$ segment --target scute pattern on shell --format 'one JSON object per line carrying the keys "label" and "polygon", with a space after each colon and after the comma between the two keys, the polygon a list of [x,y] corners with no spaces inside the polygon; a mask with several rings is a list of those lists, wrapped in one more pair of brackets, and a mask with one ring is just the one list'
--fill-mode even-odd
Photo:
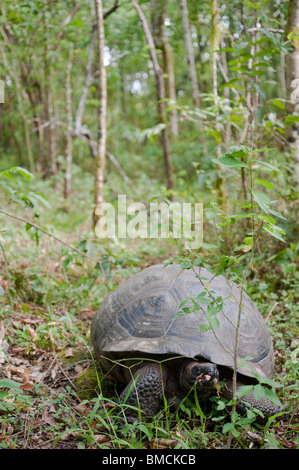
{"label": "scute pattern on shell", "polygon": [[[237,322],[240,299],[240,290],[236,284],[228,281],[222,276],[215,277],[205,269],[194,268],[200,279],[198,279],[193,270],[181,270],[180,265],[154,265],[132,276],[113,291],[102,303],[92,322],[91,333],[93,345],[99,361],[105,362],[102,357],[119,357],[119,353],[134,353],[161,356],[168,355],[192,357],[202,357],[219,365],[233,367],[233,360]],[[238,353],[239,358],[251,357],[249,365],[254,373],[272,378],[274,371],[274,365],[272,341],[262,316],[247,294],[243,291],[243,296]],[[214,297],[223,297],[223,309],[217,315],[220,326],[212,331],[201,331],[199,325],[209,325],[205,313],[208,305],[200,304],[200,309],[188,314],[178,315],[180,303],[185,299],[205,291],[204,285],[208,285],[209,292],[213,292]],[[252,375],[247,366],[243,366],[238,371],[248,376]]]}

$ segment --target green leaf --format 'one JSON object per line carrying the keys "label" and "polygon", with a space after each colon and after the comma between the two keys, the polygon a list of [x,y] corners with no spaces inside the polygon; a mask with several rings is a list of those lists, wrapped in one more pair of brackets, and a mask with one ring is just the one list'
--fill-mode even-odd
{"label": "green leaf", "polygon": [[151,430],[145,425],[140,423],[139,425],[138,423],[138,429],[147,436],[148,440],[151,440],[153,436]]}
{"label": "green leaf", "polygon": [[199,327],[200,332],[204,332],[209,331],[212,329],[210,325],[200,324],[198,325]]}
{"label": "green leaf", "polygon": [[282,405],[280,401],[275,392],[271,389],[266,388],[264,389],[265,393],[265,396],[271,400],[274,403],[281,407],[282,407]]}
{"label": "green leaf", "polygon": [[205,416],[203,412],[199,403],[198,397],[196,392],[196,388],[194,388],[194,396],[196,408],[199,415],[200,416],[205,419]]}
{"label": "green leaf", "polygon": [[269,212],[279,218],[283,220],[289,220],[283,216],[278,212],[272,209],[270,209]]}
{"label": "green leaf", "polygon": [[290,40],[294,40],[299,39],[299,36],[297,31],[293,31],[291,32],[287,35],[288,40],[289,39]]}
{"label": "green leaf", "polygon": [[273,170],[273,171],[281,173],[281,171],[276,167],[272,165],[267,162],[257,160],[258,163],[260,163],[265,166]]}
{"label": "green leaf", "polygon": [[209,305],[211,303],[211,299],[207,298],[206,296],[207,292],[205,291],[203,292],[202,292],[194,298],[195,301],[199,303]]}
{"label": "green leaf", "polygon": [[220,325],[219,320],[216,316],[212,316],[209,318],[209,322],[212,329],[218,329]]}
{"label": "green leaf", "polygon": [[224,409],[225,409],[226,405],[227,404],[223,401],[220,400],[216,403],[218,403],[217,406],[217,410],[220,411]]}
{"label": "green leaf", "polygon": [[236,412],[238,411],[234,411],[231,416],[231,420],[233,423],[237,423],[235,422],[238,421],[239,417],[238,413]]}
{"label": "green leaf", "polygon": [[246,49],[249,45],[249,43],[244,41],[236,45],[235,50],[236,52],[240,52],[242,49]]}
{"label": "green leaf", "polygon": [[192,264],[188,261],[182,261],[180,265],[182,270],[186,269],[190,269],[192,266]]}
{"label": "green leaf", "polygon": [[[36,200],[38,201],[36,202],[41,202],[42,204],[48,208],[51,208],[51,206],[49,202],[48,201],[45,196],[39,193],[30,193],[32,198]],[[37,203],[34,205],[38,205]]]}
{"label": "green leaf", "polygon": [[233,217],[224,217],[225,221],[221,223],[218,223],[218,226],[226,226],[233,225],[237,222],[236,221]]}
{"label": "green leaf", "polygon": [[248,2],[248,6],[249,6],[255,10],[257,10],[261,8],[261,4],[260,2],[256,2],[255,4],[249,1]]}
{"label": "green leaf", "polygon": [[214,316],[221,311],[221,310],[223,306],[222,304],[218,304],[218,305],[213,302],[210,302],[208,306],[207,313],[207,315],[210,319],[210,317]]}
{"label": "green leaf", "polygon": [[248,165],[244,162],[243,161],[233,157],[230,155],[226,155],[218,159],[212,159],[213,162],[227,168],[231,168],[244,167],[248,168]]}
{"label": "green leaf", "polygon": [[63,261],[63,267],[66,269],[69,263],[73,260],[73,256],[69,253],[68,253]]}
{"label": "green leaf", "polygon": [[22,384],[23,383],[20,383],[10,379],[1,379],[0,382],[0,387],[3,388],[15,389],[19,389]]}
{"label": "green leaf", "polygon": [[247,245],[253,246],[253,237],[245,237],[243,240],[243,242]]}
{"label": "green leaf", "polygon": [[238,389],[237,394],[238,397],[240,398],[246,395],[252,391],[254,386],[253,385],[250,385],[246,386],[242,386]]}
{"label": "green leaf", "polygon": [[268,224],[276,225],[275,224],[275,219],[272,217],[268,215],[264,214],[259,214],[257,215],[259,219],[267,223]]}
{"label": "green leaf", "polygon": [[285,124],[288,125],[292,124],[296,122],[299,122],[299,116],[293,115],[290,115],[286,116],[285,120]]}
{"label": "green leaf", "polygon": [[264,193],[260,191],[252,190],[252,195],[254,199],[262,210],[267,213],[268,213],[270,208],[271,198],[267,195]]}
{"label": "green leaf", "polygon": [[260,184],[268,189],[272,190],[273,188],[274,190],[274,185],[270,182],[266,180],[260,178],[254,177],[255,180]]}
{"label": "green leaf", "polygon": [[35,178],[35,176],[27,170],[24,168],[18,166],[14,166],[16,167],[13,167],[0,173],[0,176],[2,176],[10,178],[17,174],[18,174],[24,177],[29,181],[30,181]]}
{"label": "green leaf", "polygon": [[285,235],[285,232],[279,227],[275,225],[269,224],[271,225],[265,226],[263,227],[263,231],[264,230],[270,234],[270,235],[279,240],[285,243],[286,243],[282,235]]}
{"label": "green leaf", "polygon": [[265,396],[265,389],[262,385],[258,384],[256,385],[255,385],[253,390],[255,399],[258,400]]}
{"label": "green leaf", "polygon": [[284,100],[280,99],[273,99],[271,102],[275,107],[281,110],[284,110],[285,109]]}
{"label": "green leaf", "polygon": [[251,149],[246,146],[242,145],[233,145],[235,146],[230,146],[229,151],[225,154],[228,154],[235,157],[240,156],[248,156],[248,155],[251,151]]}
{"label": "green leaf", "polygon": [[107,279],[110,279],[111,277],[111,264],[109,260],[103,260],[102,262],[101,260],[101,265]]}
{"label": "green leaf", "polygon": [[230,422],[231,423],[227,423],[223,426],[223,430],[222,430],[224,434],[228,432],[233,430],[234,428],[234,424]]}
{"label": "green leaf", "polygon": [[232,431],[233,436],[237,438],[240,436],[240,432],[235,428],[233,428]]}

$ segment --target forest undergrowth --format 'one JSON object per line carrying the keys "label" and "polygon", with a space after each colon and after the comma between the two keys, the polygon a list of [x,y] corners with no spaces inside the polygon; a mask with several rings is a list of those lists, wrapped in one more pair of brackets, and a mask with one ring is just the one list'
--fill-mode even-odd
{"label": "forest undergrowth", "polygon": [[[179,414],[169,409],[161,411],[152,423],[135,425],[128,435],[119,436],[116,432],[112,416],[115,401],[120,390],[111,377],[103,377],[97,366],[90,343],[90,324],[95,311],[107,293],[132,274],[152,264],[173,260],[179,256],[176,245],[166,240],[126,240],[121,243],[103,243],[91,236],[89,223],[83,215],[88,195],[80,200],[74,189],[72,200],[66,207],[58,191],[50,193],[53,182],[46,182],[51,206],[41,213],[39,223],[49,231],[89,256],[100,260],[101,267],[43,233],[25,229],[24,223],[11,219],[1,234],[1,261],[0,368],[0,447],[12,449],[128,448],[161,449],[177,448],[186,449],[208,448],[213,449],[226,448],[228,436],[223,430],[229,418],[229,412],[217,402],[209,401],[199,409],[192,403],[184,405]],[[275,380],[278,385],[277,394],[286,411],[277,421],[269,421],[266,426],[247,423],[238,426],[231,442],[231,448],[296,448],[298,444],[298,357],[299,345],[296,336],[298,316],[296,293],[298,285],[298,243],[284,244],[276,241],[268,241],[268,252],[263,245],[258,255],[258,272],[253,271],[246,288],[263,315],[274,341],[275,361]],[[212,229],[207,225],[202,249],[200,254],[207,259],[213,259]],[[26,211],[14,210],[14,214],[26,218]]]}

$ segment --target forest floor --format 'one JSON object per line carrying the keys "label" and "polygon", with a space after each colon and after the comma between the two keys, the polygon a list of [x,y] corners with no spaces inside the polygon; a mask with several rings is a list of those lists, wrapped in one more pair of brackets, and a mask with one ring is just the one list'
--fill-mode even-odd
{"label": "forest floor", "polygon": [[[117,390],[111,379],[101,384],[104,397],[98,394],[94,359],[90,343],[90,322],[97,308],[111,286],[119,284],[123,279],[147,266],[169,258],[172,253],[168,245],[146,247],[142,244],[115,247],[112,252],[95,243],[85,243],[80,249],[106,262],[105,277],[92,261],[84,259],[49,237],[42,235],[37,246],[19,222],[9,221],[10,229],[2,238],[0,247],[2,252],[0,285],[6,293],[2,298],[0,308],[0,448],[18,449],[22,448],[31,449],[125,448],[164,449],[174,448],[191,449],[207,448],[212,449],[226,448],[228,435],[221,432],[226,419],[203,408],[204,416],[196,416],[195,410],[186,409],[179,419],[176,413],[166,419],[162,417],[156,425],[144,429],[144,437],[141,441],[134,432],[128,439],[117,436],[110,415]],[[255,300],[265,316],[274,341],[276,370],[275,381],[282,386],[276,392],[288,413],[264,427],[244,425],[232,441],[231,448],[277,448],[292,449],[298,447],[298,341],[296,337],[297,310],[293,284],[297,270],[295,263],[295,246],[288,251],[294,265],[287,275],[284,270],[285,262],[276,265],[277,272],[267,273],[267,269],[261,269],[257,290],[255,284]],[[58,220],[43,220],[43,226],[51,227],[56,234],[65,239],[69,213],[62,210]],[[80,220],[78,224],[79,229],[69,234],[68,243],[79,241],[88,230]],[[267,288],[276,293],[265,301],[263,296]]]}

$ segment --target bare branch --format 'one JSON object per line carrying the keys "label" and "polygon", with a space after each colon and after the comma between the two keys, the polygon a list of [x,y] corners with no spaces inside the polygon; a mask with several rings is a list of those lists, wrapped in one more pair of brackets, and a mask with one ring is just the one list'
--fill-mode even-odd
{"label": "bare branch", "polygon": [[120,7],[119,0],[115,0],[114,6],[110,8],[107,12],[104,12],[103,17],[105,19],[111,14],[115,11]]}

